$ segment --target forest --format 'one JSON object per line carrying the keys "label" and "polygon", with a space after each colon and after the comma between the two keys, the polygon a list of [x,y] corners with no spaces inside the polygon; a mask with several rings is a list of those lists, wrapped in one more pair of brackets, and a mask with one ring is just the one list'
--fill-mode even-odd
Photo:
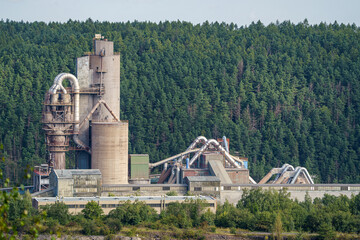
{"label": "forest", "polygon": [[[76,58],[92,51],[92,40],[95,33],[100,33],[108,39],[114,41],[115,51],[121,53],[121,119],[129,121],[129,153],[148,153],[152,163],[183,151],[199,134],[209,138],[219,138],[225,135],[230,139],[230,152],[249,158],[250,175],[258,182],[272,167],[279,167],[285,163],[306,167],[317,183],[360,183],[360,35],[358,26],[333,23],[309,24],[306,19],[302,22],[295,24],[288,21],[272,23],[266,26],[260,22],[252,23],[248,26],[213,22],[194,25],[188,22],[100,22],[89,19],[85,21],[49,22],[19,22],[0,19],[0,141],[3,145],[5,160],[0,166],[5,176],[15,183],[20,183],[26,167],[46,162],[47,155],[43,130],[40,122],[44,95],[59,72],[76,73]],[[70,156],[67,166],[75,166]]]}

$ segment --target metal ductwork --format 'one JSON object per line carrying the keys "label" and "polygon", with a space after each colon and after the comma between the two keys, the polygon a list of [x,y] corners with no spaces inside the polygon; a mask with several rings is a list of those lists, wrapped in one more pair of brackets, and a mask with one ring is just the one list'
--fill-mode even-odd
{"label": "metal ductwork", "polygon": [[80,89],[79,85],[78,80],[73,74],[67,73],[61,73],[56,76],[54,80],[54,84],[51,86],[49,90],[50,94],[57,94],[57,91],[60,90],[65,94],[67,94],[67,90],[63,87],[62,82],[65,80],[70,80],[74,101],[74,118],[73,139],[76,144],[80,147],[91,153],[90,147],[89,147],[84,143],[80,140],[78,136],[79,132],[80,117],[79,110],[80,106],[79,105],[79,99]]}
{"label": "metal ductwork", "polygon": [[232,157],[219,143],[219,142],[214,139],[209,139],[211,140],[208,140],[192,158],[190,161],[189,165],[191,166],[198,157],[211,145],[218,149],[225,157],[230,163],[230,164],[236,168],[240,168],[240,167]]}

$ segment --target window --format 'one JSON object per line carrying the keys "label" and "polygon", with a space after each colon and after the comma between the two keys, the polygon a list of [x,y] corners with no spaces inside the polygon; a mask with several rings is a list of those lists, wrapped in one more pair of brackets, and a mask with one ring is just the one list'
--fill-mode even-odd
{"label": "window", "polygon": [[202,191],[202,187],[194,187],[194,191]]}
{"label": "window", "polygon": [[140,187],[133,187],[132,190],[135,191],[140,190]]}
{"label": "window", "polygon": [[231,186],[224,186],[224,190],[231,190]]}
{"label": "window", "polygon": [[165,191],[170,190],[170,187],[163,187],[162,189]]}
{"label": "window", "polygon": [[148,206],[153,207],[161,207],[161,204],[147,204]]}
{"label": "window", "polygon": [[70,208],[76,208],[76,205],[67,205],[69,209]]}

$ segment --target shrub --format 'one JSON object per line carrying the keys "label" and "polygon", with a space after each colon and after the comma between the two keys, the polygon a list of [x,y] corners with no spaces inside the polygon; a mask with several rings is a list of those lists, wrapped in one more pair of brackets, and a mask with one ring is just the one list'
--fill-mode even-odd
{"label": "shrub", "polygon": [[82,214],[83,212],[85,218],[90,219],[96,219],[100,218],[103,213],[103,211],[102,209],[97,202],[93,201],[91,201],[86,204],[84,209],[82,210]]}
{"label": "shrub", "polygon": [[49,218],[56,219],[61,225],[65,225],[70,221],[71,217],[70,212],[69,214],[68,208],[65,203],[61,202],[56,202],[55,204],[47,205],[42,207],[43,210],[46,211],[48,219]]}
{"label": "shrub", "polygon": [[134,203],[129,202],[131,201],[126,201],[125,203],[110,212],[108,216],[110,218],[116,219],[120,220],[123,225],[137,225],[141,223],[152,222],[156,220],[157,218],[157,214],[155,210],[143,202],[139,201],[135,201]]}
{"label": "shrub", "polygon": [[115,233],[119,232],[122,228],[122,224],[120,220],[118,219],[113,218],[109,218],[105,220],[105,224],[109,227],[110,231],[110,233]]}
{"label": "shrub", "polygon": [[178,195],[176,191],[170,191],[165,194],[168,196],[177,196]]}

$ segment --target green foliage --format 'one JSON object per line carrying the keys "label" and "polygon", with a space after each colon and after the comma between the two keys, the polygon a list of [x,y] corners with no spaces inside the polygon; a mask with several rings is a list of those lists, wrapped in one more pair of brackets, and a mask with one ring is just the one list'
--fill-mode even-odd
{"label": "green foliage", "polygon": [[41,207],[43,211],[45,211],[47,215],[47,217],[53,219],[57,221],[62,225],[67,225],[65,224],[69,223],[71,216],[65,203],[61,202],[56,202],[55,204],[51,204],[47,205]]}
{"label": "green foliage", "polygon": [[[36,215],[36,211],[32,208],[30,192],[26,192],[24,195],[20,195],[18,190],[19,189],[15,187],[8,192],[4,191],[0,192],[0,239],[16,239],[18,233],[26,234],[30,234],[31,238],[36,238],[38,234],[39,225],[42,218],[42,215]],[[9,177],[5,179],[1,168],[0,171],[0,180],[4,183],[4,187],[8,187],[10,182]],[[0,144],[0,158],[3,163],[5,159],[3,152],[4,149],[2,144]],[[25,175],[25,179],[29,177],[26,170]],[[24,190],[23,185],[20,189]]]}
{"label": "green foliage", "polygon": [[109,235],[111,232],[109,226],[105,225],[104,222],[99,219],[86,219],[82,225],[83,229],[82,228],[82,233],[85,235]]}
{"label": "green foliage", "polygon": [[206,224],[208,226],[213,226],[215,223],[215,219],[216,215],[208,209],[205,213],[201,215],[200,221],[202,224]]}
{"label": "green foliage", "polygon": [[162,211],[160,215],[160,219],[163,224],[170,224],[176,227],[183,228],[199,227],[202,224],[212,224],[214,217],[211,212],[205,211],[206,204],[203,200],[199,199],[191,199],[181,203],[175,202],[169,203],[166,210]]}
{"label": "green foliage", "polygon": [[95,220],[93,219],[98,219],[103,215],[103,211],[102,209],[96,201],[91,201],[86,204],[84,209],[82,210],[82,214],[83,212],[85,218]]}
{"label": "green foliage", "polygon": [[320,224],[318,232],[319,234],[319,238],[322,239],[330,240],[332,239],[336,239],[336,234],[331,225],[325,222]]}
{"label": "green foliage", "polygon": [[168,196],[177,196],[178,195],[176,191],[170,191],[165,194]]}
{"label": "green foliage", "polygon": [[282,218],[281,214],[277,214],[276,217],[275,221],[273,225],[273,232],[276,237],[276,239],[280,240],[281,239],[282,239],[283,226],[282,225],[282,221],[281,217]]}
{"label": "green foliage", "polygon": [[121,224],[126,225],[137,225],[141,223],[146,223],[151,222],[157,219],[157,215],[154,209],[147,205],[143,202],[139,201],[132,202],[128,200],[109,213],[108,218],[111,219],[115,219],[121,222]]}

